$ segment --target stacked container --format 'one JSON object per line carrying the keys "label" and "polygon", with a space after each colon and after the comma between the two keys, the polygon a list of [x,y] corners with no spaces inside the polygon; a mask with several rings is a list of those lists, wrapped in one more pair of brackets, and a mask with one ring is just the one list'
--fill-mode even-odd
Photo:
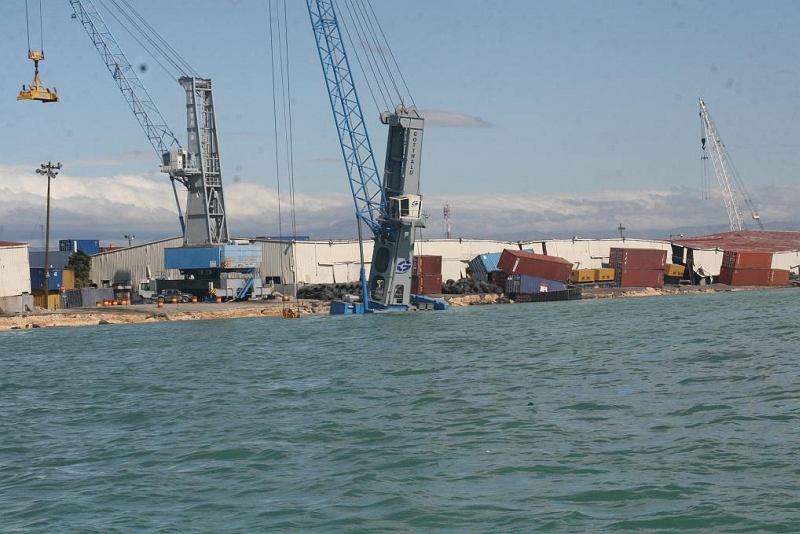
{"label": "stacked container", "polygon": [[773,276],[772,263],[772,253],[724,251],[719,278],[720,283],[732,286],[753,286],[788,285],[788,271],[786,271],[786,281],[783,285],[783,273],[778,272]]}
{"label": "stacked container", "polygon": [[502,252],[500,260],[498,263],[499,268],[509,275],[520,274],[561,282],[566,282],[571,276],[573,264],[569,260],[554,256],[550,256],[515,250],[507,249]]}
{"label": "stacked container", "polygon": [[659,288],[664,286],[664,273],[666,262],[666,251],[661,249],[621,248],[614,247],[610,249],[609,265],[614,269],[616,284],[620,287],[650,287]]}
{"label": "stacked container", "polygon": [[411,291],[412,294],[437,294],[442,292],[442,277],[441,273],[442,261],[442,256],[422,255],[413,257]]}

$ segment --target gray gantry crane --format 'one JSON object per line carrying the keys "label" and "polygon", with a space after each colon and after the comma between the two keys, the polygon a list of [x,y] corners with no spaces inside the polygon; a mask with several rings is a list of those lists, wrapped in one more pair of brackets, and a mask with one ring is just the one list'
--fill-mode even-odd
{"label": "gray gantry crane", "polygon": [[[177,80],[186,92],[187,120],[187,149],[183,149],[176,137],[170,129],[100,14],[91,0],[69,0],[76,18],[81,22],[161,161],[161,170],[169,175],[173,188],[185,246],[228,243],[229,239],[226,218],[212,84],[212,80],[189,75],[188,65],[181,59],[171,62],[184,74]],[[186,214],[184,219],[175,182],[181,183],[187,189]],[[170,48],[172,54],[178,55]]]}
{"label": "gray gantry crane", "polygon": [[[746,227],[739,202],[736,187],[738,189],[743,201],[750,210],[752,219],[756,221],[759,229],[765,229],[753,202],[736,170],[732,163],[725,147],[718,134],[702,96],[699,98],[701,122],[704,134],[701,138],[701,146],[705,153],[708,139],[708,147],[715,174],[718,180],[729,218],[731,231],[744,230]],[[703,159],[707,159],[704,154]]]}
{"label": "gray gantry crane", "polygon": [[[187,149],[183,148],[167,124],[100,14],[91,0],[69,0],[74,12],[73,17],[81,22],[159,158],[162,172],[167,173],[171,180],[183,236],[183,247],[164,249],[164,268],[180,270],[184,279],[147,281],[140,289],[140,295],[154,291],[176,289],[190,293],[239,300],[264,294],[259,271],[261,264],[261,249],[258,245],[234,243],[230,240],[226,217],[212,80],[198,76],[193,70],[125,0],[126,11],[119,3],[111,2],[121,13],[108,12],[122,24],[121,17],[126,19],[179,75],[178,81],[186,93]],[[185,218],[177,190],[176,181],[186,187]],[[167,70],[154,54],[154,59]]]}

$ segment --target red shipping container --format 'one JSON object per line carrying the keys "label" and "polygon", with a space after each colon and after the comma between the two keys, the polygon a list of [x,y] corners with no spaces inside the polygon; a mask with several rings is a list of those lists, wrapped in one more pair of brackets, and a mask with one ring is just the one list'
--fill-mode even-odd
{"label": "red shipping container", "polygon": [[616,269],[662,269],[666,266],[667,250],[655,249],[623,248],[615,247],[610,248],[610,255],[609,262],[610,266]]}
{"label": "red shipping container", "polygon": [[412,276],[411,287],[411,294],[438,294],[442,292],[442,278],[441,274],[435,274],[437,275]]}
{"label": "red shipping container", "polygon": [[746,268],[755,269],[770,269],[772,266],[773,253],[747,252],[740,252],[726,251],[723,253],[722,266],[737,269],[742,269]]}
{"label": "red shipping container", "polygon": [[663,270],[657,269],[624,269],[615,271],[615,281],[619,287],[646,287],[661,288],[664,284],[664,274]]}
{"label": "red shipping container", "polygon": [[442,256],[424,255],[417,255],[419,256],[414,256],[413,261],[412,275],[420,275],[424,276],[441,274],[442,260]]}
{"label": "red shipping container", "polygon": [[526,252],[510,249],[504,249],[498,263],[498,267],[507,274],[523,274],[562,282],[566,282],[570,277],[573,267],[573,263],[563,258]]}
{"label": "red shipping container", "polygon": [[723,266],[720,271],[719,280],[720,283],[732,286],[768,286],[770,281],[771,269],[735,269]]}
{"label": "red shipping container", "polygon": [[790,270],[771,269],[770,272],[769,286],[789,286]]}

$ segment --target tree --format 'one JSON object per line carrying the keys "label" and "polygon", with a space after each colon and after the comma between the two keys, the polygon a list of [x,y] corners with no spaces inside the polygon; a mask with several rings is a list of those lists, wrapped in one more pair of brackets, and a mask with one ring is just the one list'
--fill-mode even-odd
{"label": "tree", "polygon": [[75,274],[75,283],[78,288],[86,287],[90,285],[91,258],[84,250],[78,250],[71,255],[66,267],[74,270]]}

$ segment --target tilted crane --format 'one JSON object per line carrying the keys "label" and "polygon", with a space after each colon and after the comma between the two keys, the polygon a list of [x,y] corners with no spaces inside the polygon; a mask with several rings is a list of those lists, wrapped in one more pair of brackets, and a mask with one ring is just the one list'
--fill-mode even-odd
{"label": "tilted crane", "polygon": [[732,164],[726,149],[719,136],[702,97],[699,100],[701,121],[705,134],[701,139],[702,148],[705,152],[707,139],[712,162],[716,176],[718,180],[729,218],[731,231],[742,230],[746,228],[735,187],[739,188],[742,198],[749,209],[752,217],[756,222],[759,228],[763,230],[764,228],[759,215],[741,179]]}
{"label": "tilted crane", "polygon": [[[150,97],[141,81],[91,0],[70,0],[75,18],[79,19],[160,159],[162,172],[169,174],[173,188],[185,246],[228,243],[229,238],[225,210],[212,87],[212,80],[190,76],[181,76],[178,81],[186,92],[188,150],[183,149]],[[184,219],[175,183],[177,181],[187,188],[186,215]]]}
{"label": "tilted crane", "polygon": [[408,310],[412,304],[411,283],[414,248],[415,227],[422,226],[422,198],[419,187],[424,120],[413,106],[397,105],[394,110],[381,113],[381,122],[389,126],[383,181],[379,179],[374,156],[332,0],[307,0],[307,5],[353,197],[358,221],[359,245],[363,245],[361,224],[366,224],[374,233],[374,246],[369,279],[365,275],[363,247],[361,251],[361,277],[363,301],[365,310]]}

